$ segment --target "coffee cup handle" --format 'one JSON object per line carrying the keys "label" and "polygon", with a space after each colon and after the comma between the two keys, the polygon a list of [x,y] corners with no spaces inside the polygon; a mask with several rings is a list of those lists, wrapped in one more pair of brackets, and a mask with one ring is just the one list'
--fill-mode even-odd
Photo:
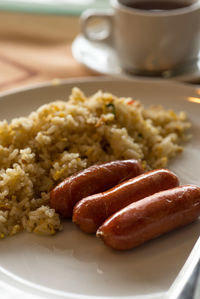
{"label": "coffee cup handle", "polygon": [[[113,25],[112,27],[113,19],[113,12],[112,10],[102,11],[91,9],[87,9],[89,10],[84,11],[81,16],[80,18],[81,32],[84,36],[84,37],[90,41],[101,42],[101,41],[106,42],[111,42],[112,36],[112,31]],[[89,30],[88,27],[90,21],[97,19],[95,20],[101,20],[105,22],[107,26],[104,26],[105,28],[99,31],[99,30]],[[98,24],[98,28],[96,25],[96,29],[101,29],[99,25]]]}

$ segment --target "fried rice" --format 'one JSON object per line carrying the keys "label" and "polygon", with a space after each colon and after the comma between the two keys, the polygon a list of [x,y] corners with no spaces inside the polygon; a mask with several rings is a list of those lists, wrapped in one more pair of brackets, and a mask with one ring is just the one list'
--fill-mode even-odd
{"label": "fried rice", "polygon": [[14,119],[9,124],[6,120],[0,121],[0,238],[13,235],[22,230],[47,235],[51,235],[62,229],[62,225],[59,215],[49,207],[49,194],[53,187],[67,177],[91,165],[113,160],[136,159],[140,161],[146,170],[166,167],[170,158],[183,150],[180,144],[187,137],[187,130],[190,126],[184,112],[175,113],[171,110],[166,110],[160,106],[144,108],[140,101],[129,98],[119,98],[109,93],[98,92],[87,98],[80,89],[74,88],[70,97],[67,101],[56,101],[42,106],[36,111],[27,116]]}

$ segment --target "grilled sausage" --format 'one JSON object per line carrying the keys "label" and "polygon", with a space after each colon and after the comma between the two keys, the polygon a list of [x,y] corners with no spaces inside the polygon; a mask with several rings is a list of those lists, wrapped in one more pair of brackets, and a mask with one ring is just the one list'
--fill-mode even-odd
{"label": "grilled sausage", "polygon": [[159,169],[157,170],[151,171],[134,178],[128,180],[116,186],[111,189],[99,194],[95,194],[85,198],[78,202],[74,208],[73,215],[73,222],[79,225],[80,229],[88,233],[92,233],[96,232],[99,226],[110,216],[121,209],[125,207],[131,203],[153,194],[157,192],[175,187],[179,185],[179,181],[176,175],[168,170],[164,169]]}
{"label": "grilled sausage", "polygon": [[102,226],[97,230],[97,236],[100,236],[106,245],[118,250],[125,250],[133,248],[147,241],[155,238],[163,234],[192,222],[200,216],[200,188],[192,185],[185,185],[168,190],[162,191],[131,204],[118,212],[106,220]]}
{"label": "grilled sausage", "polygon": [[81,199],[92,194],[104,191],[125,180],[139,175],[143,173],[143,169],[139,162],[135,160],[125,160],[121,161],[115,161],[107,163],[100,165],[95,165],[88,168],[66,179],[58,185],[51,191],[50,198],[50,206],[56,210],[61,216],[68,218],[72,216],[73,208],[76,203]]}

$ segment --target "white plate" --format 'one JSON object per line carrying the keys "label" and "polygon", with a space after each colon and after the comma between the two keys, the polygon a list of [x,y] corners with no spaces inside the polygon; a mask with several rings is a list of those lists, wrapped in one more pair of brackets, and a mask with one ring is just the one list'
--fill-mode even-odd
{"label": "white plate", "polygon": [[[55,298],[141,298],[164,298],[162,293],[168,290],[188,256],[199,234],[200,222],[198,221],[186,227],[175,231],[128,252],[117,252],[109,249],[98,239],[93,236],[84,234],[74,225],[70,222],[66,222],[64,230],[53,237],[43,237],[26,233],[22,233],[13,237],[2,240],[0,246],[0,276],[1,298]],[[185,146],[184,153],[175,158],[169,167],[179,175],[182,183],[191,183],[198,184],[200,176],[200,118],[200,104],[188,101],[189,98],[194,97],[200,100],[200,89],[187,85],[159,80],[130,80],[122,81],[115,79],[100,78],[84,80],[75,80],[42,84],[32,88],[12,93],[4,93],[0,98],[0,119],[9,119],[20,116],[24,116],[42,104],[58,99],[66,99],[70,93],[72,86],[78,86],[88,95],[100,89],[111,92],[119,96],[130,96],[140,99],[145,105],[160,104],[167,108],[187,111],[189,119],[192,123],[192,130],[193,138]]]}
{"label": "white plate", "polygon": [[[83,64],[88,68],[100,74],[109,75],[128,78],[133,77],[137,78],[137,76],[128,74],[121,68],[120,62],[116,52],[110,45],[103,42],[93,42],[88,40],[80,33],[75,39],[72,45],[72,52],[75,59]],[[187,65],[183,67],[179,70],[175,72],[164,72],[162,75],[163,78],[170,78],[170,79],[182,82],[196,82],[200,84],[200,52],[199,54],[199,60],[192,64]],[[101,31],[101,25],[92,30],[94,32],[98,30]]]}

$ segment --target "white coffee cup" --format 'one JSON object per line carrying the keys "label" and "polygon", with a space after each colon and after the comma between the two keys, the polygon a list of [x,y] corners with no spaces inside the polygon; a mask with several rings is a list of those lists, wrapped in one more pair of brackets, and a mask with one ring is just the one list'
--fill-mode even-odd
{"label": "white coffee cup", "polygon": [[[132,8],[136,2],[156,2],[152,0],[111,0],[112,10],[102,12],[95,10],[88,10],[83,13],[81,17],[82,32],[86,38],[91,41],[95,41],[107,43],[111,43],[118,55],[121,65],[126,71],[134,73],[160,73],[165,71],[177,69],[184,65],[192,63],[197,60],[200,49],[200,0],[155,0],[162,2],[172,1],[181,4],[186,4],[182,8],[156,11],[143,9]],[[88,27],[89,21],[95,18],[100,18],[107,22],[108,29],[101,31],[97,34],[89,32]],[[131,9],[127,4],[132,4]]]}

